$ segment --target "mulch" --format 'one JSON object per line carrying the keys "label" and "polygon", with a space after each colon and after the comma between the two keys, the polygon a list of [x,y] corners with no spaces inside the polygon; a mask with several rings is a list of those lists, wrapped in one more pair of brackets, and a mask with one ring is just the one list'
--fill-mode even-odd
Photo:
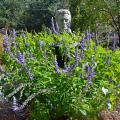
{"label": "mulch", "polygon": [[110,112],[107,110],[102,110],[100,114],[100,120],[120,120],[120,100],[117,105],[113,111],[111,112]]}

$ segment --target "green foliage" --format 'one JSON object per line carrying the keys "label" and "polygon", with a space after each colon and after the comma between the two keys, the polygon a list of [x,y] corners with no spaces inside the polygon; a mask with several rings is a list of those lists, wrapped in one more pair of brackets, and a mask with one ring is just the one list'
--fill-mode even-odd
{"label": "green foliage", "polygon": [[[24,65],[18,64],[15,59],[10,57],[9,53],[4,53],[3,56],[4,61],[6,64],[6,72],[11,74],[6,75],[1,81],[1,85],[4,89],[3,90],[7,95],[10,91],[14,90],[14,85],[22,83],[32,83],[32,86],[28,86],[23,92],[23,96],[22,99],[25,100],[30,94],[35,93],[41,89],[48,88],[53,91],[49,94],[43,94],[35,98],[35,100],[31,102],[30,106],[31,110],[31,120],[41,120],[45,119],[47,120],[52,119],[56,119],[62,116],[67,116],[72,119],[78,118],[91,119],[91,120],[95,119],[99,116],[99,112],[103,109],[108,107],[108,105],[111,105],[110,110],[112,110],[114,105],[115,105],[117,100],[120,96],[120,88],[117,86],[120,85],[119,79],[120,77],[119,70],[120,72],[120,50],[113,51],[107,50],[99,45],[97,47],[95,52],[93,48],[95,44],[91,38],[90,41],[90,46],[87,46],[87,43],[85,43],[85,59],[80,58],[82,49],[78,49],[78,53],[80,60],[77,66],[70,72],[63,72],[64,69],[60,68],[59,69],[61,73],[60,74],[55,72],[55,67],[53,63],[55,54],[55,45],[59,43],[60,50],[62,55],[65,55],[66,47],[67,46],[68,51],[67,55],[71,58],[67,63],[68,66],[73,64],[75,60],[75,45],[79,43],[82,39],[84,35],[74,34],[76,33],[58,35],[43,33],[33,34],[27,33],[26,37],[22,38],[21,36],[16,38],[17,46],[16,50],[11,43],[11,51],[17,59],[17,52],[20,51],[25,54],[25,58],[26,66],[30,71],[34,79],[30,81],[29,76],[24,68]],[[86,71],[84,67],[86,64],[92,66],[95,72],[95,77],[91,79],[92,85],[91,87],[87,82],[86,75]],[[106,64],[107,56],[111,57],[110,58],[110,64]],[[11,89],[4,87],[6,84],[10,84],[12,86]],[[94,56],[94,66],[91,62],[91,57]],[[82,89],[83,85],[86,86],[86,89],[83,94]],[[112,82],[108,80],[112,76]],[[30,44],[26,46],[25,42]],[[32,53],[32,57],[30,57],[30,53]],[[46,51],[46,58],[45,55],[45,49]],[[19,96],[19,94],[16,95]]]}
{"label": "green foliage", "polygon": [[0,27],[6,27],[4,26],[11,27],[16,27],[20,19],[20,17],[24,10],[23,8],[24,2],[23,4],[24,0],[18,1],[20,0],[1,0],[0,5]]}
{"label": "green foliage", "polygon": [[73,26],[74,30],[80,30],[82,31],[88,29],[88,26],[90,26],[92,30],[96,30],[94,29],[99,26],[96,26],[97,23],[103,23],[101,24],[111,25],[114,29],[116,31],[119,33],[119,29],[120,29],[119,25],[120,23],[118,22],[120,17],[118,16],[120,16],[119,11],[120,1],[118,0],[110,0],[112,1],[106,0],[99,0],[101,1],[95,0],[83,0],[85,1],[81,0],[79,0],[73,1],[75,0],[70,0],[70,10],[72,14],[73,20]]}

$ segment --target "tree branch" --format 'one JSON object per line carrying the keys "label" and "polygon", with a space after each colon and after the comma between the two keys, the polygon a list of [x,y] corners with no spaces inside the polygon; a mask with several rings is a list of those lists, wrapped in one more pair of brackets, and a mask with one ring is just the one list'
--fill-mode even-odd
{"label": "tree branch", "polygon": [[21,110],[25,108],[29,102],[39,95],[40,94],[44,93],[48,93],[51,92],[50,89],[43,89],[41,90],[40,90],[36,93],[34,93],[26,99],[23,103],[19,108],[18,110]]}

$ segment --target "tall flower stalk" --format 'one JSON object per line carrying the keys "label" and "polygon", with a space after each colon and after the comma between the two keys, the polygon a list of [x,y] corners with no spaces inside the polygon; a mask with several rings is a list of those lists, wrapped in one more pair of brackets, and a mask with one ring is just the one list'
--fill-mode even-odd
{"label": "tall flower stalk", "polygon": [[11,32],[12,40],[13,45],[15,49],[17,48],[16,39],[16,32],[14,28]]}
{"label": "tall flower stalk", "polygon": [[34,80],[32,72],[27,68],[25,60],[24,54],[22,54],[19,50],[17,56],[18,63],[22,65],[26,72],[30,80]]}
{"label": "tall flower stalk", "polygon": [[54,61],[55,71],[56,73],[60,73],[58,64],[57,59],[55,54]]}
{"label": "tall flower stalk", "polygon": [[3,47],[5,52],[9,52],[10,50],[10,45],[9,38],[7,32],[7,31],[2,32],[4,33],[4,34]]}
{"label": "tall flower stalk", "polygon": [[106,64],[108,64],[109,66],[110,62],[110,56],[107,56]]}
{"label": "tall flower stalk", "polygon": [[17,57],[19,64],[25,65],[25,61],[24,54],[23,54],[19,51],[18,50]]}
{"label": "tall flower stalk", "polygon": [[93,69],[90,65],[86,65],[85,68],[86,72],[86,76],[87,82],[89,86],[92,86],[92,80],[91,82],[92,78],[94,78],[95,74],[95,73]]}
{"label": "tall flower stalk", "polygon": [[116,48],[116,36],[115,33],[112,39],[112,50],[114,51]]}

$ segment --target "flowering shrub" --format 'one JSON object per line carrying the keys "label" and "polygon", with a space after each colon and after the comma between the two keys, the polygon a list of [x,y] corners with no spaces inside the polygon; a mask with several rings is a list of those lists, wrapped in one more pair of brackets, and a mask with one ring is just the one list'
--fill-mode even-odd
{"label": "flowering shrub", "polygon": [[[30,104],[31,114],[31,120],[40,120],[47,119],[45,120],[53,119],[57,119],[61,117],[65,117],[73,119],[78,118],[91,118],[91,119],[99,117],[99,112],[103,109],[108,108],[106,109],[112,110],[120,96],[120,73],[119,75],[120,67],[120,53],[119,49],[114,50],[114,51],[106,49],[99,45],[96,40],[92,34],[83,34],[79,35],[74,33],[68,34],[55,35],[51,33],[39,33],[33,35],[29,33],[22,33],[22,35],[16,36],[15,31],[12,31],[11,35],[8,36],[6,32],[4,35],[4,43],[3,41],[4,53],[2,58],[6,66],[4,76],[1,80],[2,91],[4,92],[7,98],[9,93],[17,88],[18,85],[22,83],[28,84],[28,86],[24,88],[20,94],[14,94],[20,101],[27,99],[32,93],[36,93],[42,89],[50,89],[51,93],[45,93],[36,97]],[[11,88],[4,86],[11,85]]]}

